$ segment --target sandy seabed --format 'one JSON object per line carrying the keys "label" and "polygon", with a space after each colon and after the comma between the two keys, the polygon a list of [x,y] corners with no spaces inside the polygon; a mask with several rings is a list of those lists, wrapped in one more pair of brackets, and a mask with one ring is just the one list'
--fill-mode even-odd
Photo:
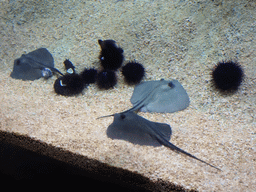
{"label": "sandy seabed", "polygon": [[[128,0],[119,1],[115,0],[61,1],[15,1],[1,0],[0,4],[1,14],[1,39],[0,100],[1,104],[0,117],[0,130],[25,135],[108,164],[137,172],[153,180],[160,178],[187,188],[202,191],[253,191],[256,187],[255,119],[256,109],[256,40],[256,2],[247,0],[227,1],[223,0],[207,1]],[[53,86],[56,76],[47,80],[23,81],[10,78],[14,60],[24,54],[41,47],[47,48],[53,55],[56,68],[64,72],[63,62],[67,57],[74,63],[78,72],[82,71],[85,67],[99,67],[98,56],[100,49],[97,39],[113,39],[123,48],[126,62],[135,59],[146,67],[146,76],[143,80],[177,79],[187,91],[191,101],[190,106],[185,110],[171,114],[149,113],[138,114],[152,121],[171,124],[173,133],[171,142],[182,149],[222,169],[218,171],[198,161],[172,151],[164,146],[160,147],[141,146],[120,140],[112,140],[106,137],[106,130],[114,118],[95,119],[100,116],[120,112],[131,107],[130,98],[134,89],[124,83],[122,75],[118,72],[118,84],[113,90],[101,91],[94,85],[89,86],[84,93],[74,97],[65,97],[54,94]],[[212,88],[210,72],[216,63],[228,60],[238,61],[244,69],[245,77],[240,88],[235,94],[227,96],[221,94]]]}

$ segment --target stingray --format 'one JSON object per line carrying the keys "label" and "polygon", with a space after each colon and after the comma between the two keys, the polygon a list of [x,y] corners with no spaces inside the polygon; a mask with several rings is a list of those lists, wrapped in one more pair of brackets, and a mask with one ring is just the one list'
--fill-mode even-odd
{"label": "stingray", "polygon": [[45,48],[39,48],[27,54],[22,54],[22,56],[14,61],[14,65],[13,70],[10,76],[13,78],[17,79],[28,80],[35,80],[40,78],[43,77],[47,79],[53,75],[53,73],[58,73],[62,75],[63,75],[58,69],[54,68],[54,60],[50,52]]}
{"label": "stingray", "polygon": [[[189,97],[185,90],[180,83],[176,80],[168,81],[162,79],[159,81],[146,81],[139,84],[135,86],[133,94],[130,100],[133,105],[133,107],[127,110],[122,112],[123,113],[133,111],[138,112],[136,111],[149,112],[168,113],[172,113],[178,111],[183,110],[188,107],[190,102]],[[113,116],[113,115],[103,116],[101,117],[106,117]]]}
{"label": "stingray", "polygon": [[134,107],[126,111],[135,111],[150,112],[167,113],[171,113],[182,110],[188,107],[190,102],[188,95],[185,90],[180,83],[176,80],[169,81],[162,79],[159,81],[149,81],[143,82],[135,86],[133,94],[130,100]]}
{"label": "stingray", "polygon": [[178,153],[182,153],[188,156],[219,170],[220,169],[204,161],[185,151],[177,147],[171,143],[169,141],[171,137],[172,131],[170,125],[163,123],[153,122],[146,119],[142,117],[131,111],[127,112],[114,114],[114,120],[112,124],[107,128],[107,136],[112,139],[119,139],[127,141],[135,144],[144,145],[148,145],[156,147],[159,146],[164,145],[172,150]]}

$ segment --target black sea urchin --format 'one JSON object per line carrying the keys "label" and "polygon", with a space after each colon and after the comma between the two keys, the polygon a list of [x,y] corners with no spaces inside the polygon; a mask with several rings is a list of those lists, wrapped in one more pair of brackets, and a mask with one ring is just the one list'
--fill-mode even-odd
{"label": "black sea urchin", "polygon": [[54,89],[56,93],[62,95],[67,96],[71,96],[76,95],[82,92],[85,86],[84,85],[82,77],[75,73],[71,74],[67,74],[58,78],[55,82],[54,85]]}
{"label": "black sea urchin", "polygon": [[68,74],[69,73],[70,74],[75,73],[75,67],[70,60],[66,59],[64,62],[65,68]]}
{"label": "black sea urchin", "polygon": [[97,77],[97,81],[96,82],[99,88],[102,89],[108,89],[112,88],[116,85],[117,81],[117,78],[115,72],[110,70],[104,70],[100,72],[99,73]]}
{"label": "black sea urchin", "polygon": [[229,62],[219,62],[212,72],[212,80],[215,87],[221,91],[236,91],[240,85],[243,79],[244,74],[243,70],[239,64],[235,62],[231,61],[227,61]]}
{"label": "black sea urchin", "polygon": [[122,69],[122,74],[124,75],[125,81],[128,85],[136,84],[140,83],[143,78],[145,74],[145,71],[143,65],[135,62],[130,62],[123,66]]}
{"label": "black sea urchin", "polygon": [[84,70],[80,75],[82,78],[85,84],[89,84],[94,83],[96,82],[97,74],[97,70],[93,68],[87,69],[85,68]]}
{"label": "black sea urchin", "polygon": [[99,57],[101,64],[105,70],[116,70],[121,67],[122,63],[124,59],[123,53],[123,49],[116,46],[115,41],[113,40],[107,40],[101,41],[103,40],[98,40],[98,42],[101,48],[100,56]]}

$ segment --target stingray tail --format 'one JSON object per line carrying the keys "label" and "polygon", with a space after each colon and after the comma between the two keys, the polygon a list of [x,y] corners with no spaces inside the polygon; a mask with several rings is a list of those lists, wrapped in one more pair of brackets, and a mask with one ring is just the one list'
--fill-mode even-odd
{"label": "stingray tail", "polygon": [[218,168],[200,159],[185,151],[177,147],[171,143],[162,138],[161,139],[157,138],[158,141],[164,145],[168,147],[176,152],[178,152],[179,154],[179,152],[184,154],[199,161],[208,165],[220,171],[222,170]]}
{"label": "stingray tail", "polygon": [[139,107],[140,103],[127,110],[120,113],[126,113],[131,111],[137,113],[138,113],[138,111],[144,106]]}
{"label": "stingray tail", "polygon": [[[134,108],[133,106],[132,108],[122,112],[120,114],[126,113],[132,111],[136,113],[137,113],[140,108],[139,109],[135,109],[137,108],[137,104]],[[101,116],[95,119],[99,119],[113,116],[116,114],[110,114],[112,115]]]}
{"label": "stingray tail", "polygon": [[99,119],[109,117],[114,116],[116,114],[112,114],[110,115],[97,117],[96,119]]}
{"label": "stingray tail", "polygon": [[36,67],[42,70],[44,68],[49,68],[51,71],[56,73],[56,72],[63,76],[63,74],[57,69],[53,67],[48,66],[41,62],[37,61],[35,61],[29,57],[26,57],[26,58],[31,60],[35,62],[40,64],[42,66],[40,67]]}
{"label": "stingray tail", "polygon": [[50,68],[53,72],[57,73],[56,72],[63,76],[65,76],[57,69],[52,67]]}

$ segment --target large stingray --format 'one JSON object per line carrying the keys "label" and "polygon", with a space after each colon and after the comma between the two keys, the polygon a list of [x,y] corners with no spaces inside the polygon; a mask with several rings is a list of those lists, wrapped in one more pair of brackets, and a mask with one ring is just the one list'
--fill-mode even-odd
{"label": "large stingray", "polygon": [[56,72],[62,75],[63,75],[60,71],[55,68],[54,67],[54,60],[50,52],[45,48],[40,48],[27,54],[22,54],[22,56],[14,61],[14,65],[13,70],[10,76],[13,78],[17,79],[28,80],[35,80],[41,78],[41,77],[48,78],[52,76],[52,72]]}
{"label": "large stingray", "polygon": [[[133,105],[133,107],[127,110],[122,112],[123,113],[134,111],[150,112],[167,113],[171,113],[182,110],[188,107],[190,103],[188,95],[185,90],[180,83],[176,80],[168,81],[162,79],[159,81],[146,81],[139,84],[135,86],[133,94],[130,100]],[[106,116],[101,116],[104,117],[113,116],[114,114]]]}
{"label": "large stingray", "polygon": [[169,142],[172,133],[171,128],[168,124],[153,122],[146,119],[140,116],[135,113],[130,111],[131,112],[120,113],[114,114],[114,120],[112,124],[107,128],[107,134],[108,138],[125,140],[135,144],[157,146],[164,145],[168,147],[176,152],[185,154],[186,155],[204,163],[210,166],[219,170],[220,169],[200,159],[181,149]]}

